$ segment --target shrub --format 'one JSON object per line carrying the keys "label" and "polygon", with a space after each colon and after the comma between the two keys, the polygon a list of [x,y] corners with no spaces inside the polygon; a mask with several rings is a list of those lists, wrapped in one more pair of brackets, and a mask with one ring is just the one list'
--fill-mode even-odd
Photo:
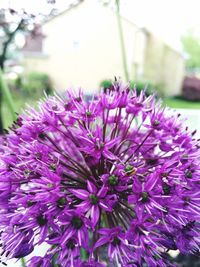
{"label": "shrub", "polygon": [[100,87],[103,88],[108,89],[106,88],[111,88],[113,83],[112,80],[104,80],[100,83]]}
{"label": "shrub", "polygon": [[[160,86],[156,84],[156,85],[151,82],[139,80],[137,81],[131,80],[130,83],[130,88],[132,89],[136,88],[137,92],[139,93],[143,90],[145,90],[147,96],[148,96],[154,92],[156,91],[159,95],[162,95]],[[107,79],[105,80],[104,80],[100,83],[100,87],[105,89],[112,88],[113,82],[112,80]]]}
{"label": "shrub", "polygon": [[184,82],[183,80],[182,90],[182,94],[184,99],[192,101],[199,101],[200,99],[200,79],[199,79],[195,77],[185,77]]}
{"label": "shrub", "polygon": [[40,95],[42,95],[44,91],[48,94],[51,94],[53,91],[52,85],[50,79],[48,75],[44,73],[32,72],[33,73],[29,73],[26,77],[25,75],[22,87],[22,88],[25,94],[28,95],[33,94],[37,96]]}

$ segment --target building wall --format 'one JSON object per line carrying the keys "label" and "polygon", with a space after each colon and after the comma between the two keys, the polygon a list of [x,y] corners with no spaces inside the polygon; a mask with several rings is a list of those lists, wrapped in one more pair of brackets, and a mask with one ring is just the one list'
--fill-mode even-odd
{"label": "building wall", "polygon": [[[86,0],[72,9],[56,17],[44,25],[43,30],[46,37],[44,40],[42,56],[30,54],[25,57],[24,64],[26,71],[41,71],[49,74],[57,91],[62,91],[70,87],[80,87],[85,88],[88,93],[95,91],[99,86],[100,82],[105,79],[112,79],[116,76],[125,80],[122,62],[120,42],[116,15],[113,11],[93,0]],[[130,79],[139,80],[144,79],[161,85],[167,94],[173,94],[180,90],[180,84],[183,74],[183,58],[173,50],[165,45],[163,42],[151,34],[143,31],[135,25],[122,17],[122,24],[123,28],[129,76]]]}
{"label": "building wall", "polygon": [[[90,92],[99,87],[99,83],[105,79],[112,79],[116,76],[124,79],[124,75],[121,54],[121,48],[119,38],[118,28],[116,16],[114,12],[108,8],[92,0],[88,0],[69,11],[64,13],[53,19],[44,25],[43,30],[45,34],[44,47],[43,53],[47,56],[42,58],[30,56],[25,58],[25,68],[28,72],[33,69],[37,71],[43,71],[47,73],[51,76],[55,86],[58,91],[62,90],[72,86],[76,87],[81,86],[85,88]],[[138,28],[128,21],[122,20],[123,25],[128,67],[129,74],[130,78],[134,78],[135,74],[134,65],[137,63],[140,74],[143,69],[144,47],[145,37],[143,33],[138,34]]]}
{"label": "building wall", "polygon": [[167,95],[176,95],[180,94],[180,92],[183,80],[185,67],[183,57],[178,53],[172,50],[169,46],[165,45],[164,44],[163,54],[163,58],[161,70],[162,70],[162,76],[161,74],[163,85],[164,83],[164,87],[166,94]]}
{"label": "building wall", "polygon": [[145,57],[144,71],[144,75],[145,79],[151,81],[156,84],[160,85],[163,94],[168,95],[176,95],[180,94],[181,87],[182,81],[184,74],[184,60],[181,54],[171,48],[167,45],[161,40],[152,34],[148,34]]}

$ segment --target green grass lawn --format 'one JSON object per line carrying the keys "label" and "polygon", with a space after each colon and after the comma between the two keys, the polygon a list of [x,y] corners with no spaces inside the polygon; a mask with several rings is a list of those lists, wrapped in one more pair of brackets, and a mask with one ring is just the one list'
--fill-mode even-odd
{"label": "green grass lawn", "polygon": [[200,109],[200,101],[196,102],[179,99],[171,98],[165,98],[163,101],[166,105],[172,108],[176,108],[191,109]]}

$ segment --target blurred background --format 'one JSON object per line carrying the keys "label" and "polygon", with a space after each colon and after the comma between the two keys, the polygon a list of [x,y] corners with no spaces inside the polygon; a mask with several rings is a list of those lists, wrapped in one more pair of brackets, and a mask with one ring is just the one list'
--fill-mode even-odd
{"label": "blurred background", "polygon": [[[36,0],[32,1],[22,0],[0,0],[0,135],[11,126],[17,115],[25,108],[25,104],[35,106],[38,99],[47,94],[59,93],[64,94],[65,89],[72,88],[77,89],[81,87],[89,98],[92,93],[99,91],[102,87],[109,88],[116,77],[126,82],[130,81],[131,86],[139,91],[145,88],[148,95],[154,92],[162,98],[164,104],[173,108],[188,118],[188,124],[192,130],[200,130],[200,18],[199,14],[200,4],[199,0],[120,0]],[[180,266],[200,266],[197,256],[192,256],[185,258],[180,254],[176,259]]]}
{"label": "blurred background", "polygon": [[44,91],[48,94],[55,92],[61,93],[70,88],[82,88],[88,96],[104,87],[109,87],[114,79],[120,77],[125,81],[130,81],[132,87],[136,86],[138,91],[145,88],[148,94],[156,91],[166,104],[173,108],[182,109],[183,114],[190,117],[189,126],[194,127],[200,127],[200,117],[197,116],[200,106],[200,25],[199,10],[200,4],[198,0],[186,0],[181,2],[177,0],[139,0],[36,0],[32,1],[20,0],[0,0],[0,66],[3,73],[3,83],[7,88],[1,88],[0,105],[0,132],[11,124],[15,116],[13,111],[20,113],[26,102],[34,106],[37,99],[44,95]]}

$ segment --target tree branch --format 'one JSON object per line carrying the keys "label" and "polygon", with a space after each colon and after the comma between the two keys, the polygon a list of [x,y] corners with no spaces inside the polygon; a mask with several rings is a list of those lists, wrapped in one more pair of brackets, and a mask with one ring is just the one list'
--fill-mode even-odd
{"label": "tree branch", "polygon": [[0,67],[3,71],[4,68],[4,64],[6,59],[6,56],[9,45],[12,41],[15,35],[19,30],[23,28],[24,23],[24,19],[21,19],[18,25],[15,30],[9,33],[7,33],[8,38],[3,44],[3,48],[2,52],[0,56]]}

